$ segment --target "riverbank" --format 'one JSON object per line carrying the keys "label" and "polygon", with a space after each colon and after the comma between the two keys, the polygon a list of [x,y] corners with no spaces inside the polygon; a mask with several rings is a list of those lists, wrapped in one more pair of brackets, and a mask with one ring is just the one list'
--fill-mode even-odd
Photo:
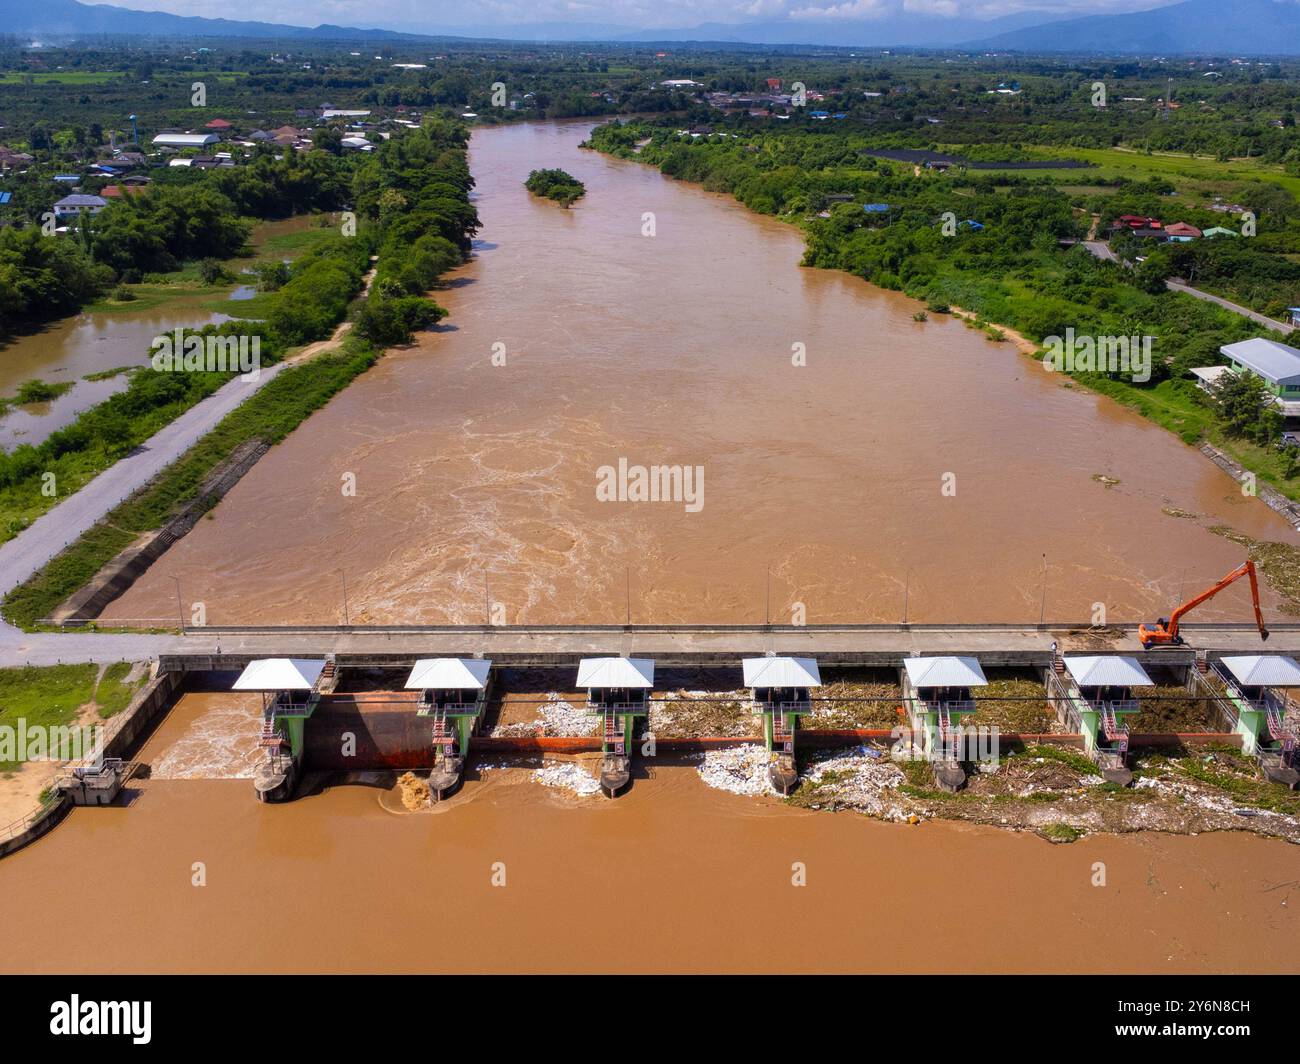
{"label": "riverbank", "polygon": [[[1182,293],[1154,296],[1119,277],[1111,266],[1055,247],[1056,239],[1083,235],[1064,195],[1043,188],[1014,198],[992,195],[930,175],[909,179],[885,163],[881,174],[860,168],[817,166],[816,172],[799,172],[807,156],[818,159],[825,136],[751,132],[732,140],[681,140],[670,129],[643,125],[597,128],[587,145],[608,155],[648,165],[671,177],[729,195],[750,209],[797,226],[805,236],[804,264],[842,270],[888,290],[900,291],[931,306],[959,305],[978,318],[991,338],[1015,336],[1023,353],[1039,355],[1041,338],[1073,331],[1096,336],[1156,333],[1152,383],[1138,384],[1103,374],[1068,374],[1071,381],[1111,398],[1175,433],[1188,445],[1206,438],[1289,498],[1300,501],[1300,477],[1277,448],[1258,446],[1226,434],[1192,381],[1183,378],[1181,366],[1211,362],[1218,354],[1204,350],[1209,339],[1222,343],[1257,335],[1261,326]],[[934,221],[951,213],[954,195],[961,204],[952,234],[942,235]],[[871,216],[850,199],[886,199]]]}
{"label": "riverbank", "polygon": [[[148,667],[123,661],[109,665],[82,664],[35,668],[0,668],[0,727],[8,735],[16,735],[21,727],[32,731],[94,726],[121,713],[148,677]],[[35,811],[54,777],[66,770],[66,763],[58,760],[5,760],[5,743],[0,740],[0,838],[7,826]]]}

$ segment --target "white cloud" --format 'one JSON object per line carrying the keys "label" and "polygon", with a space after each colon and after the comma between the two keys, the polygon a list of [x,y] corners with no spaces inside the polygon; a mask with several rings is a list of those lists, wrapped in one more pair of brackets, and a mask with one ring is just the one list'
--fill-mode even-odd
{"label": "white cloud", "polygon": [[901,14],[987,18],[1023,11],[1077,14],[1141,10],[1175,0],[459,0],[455,4],[413,0],[265,0],[111,0],[121,7],[203,17],[274,22],[305,26],[327,23],[347,26],[454,32],[466,26],[480,32],[533,23],[573,23],[607,25],[632,29],[687,28],[706,22],[737,23],[794,19],[805,21],[868,20]]}

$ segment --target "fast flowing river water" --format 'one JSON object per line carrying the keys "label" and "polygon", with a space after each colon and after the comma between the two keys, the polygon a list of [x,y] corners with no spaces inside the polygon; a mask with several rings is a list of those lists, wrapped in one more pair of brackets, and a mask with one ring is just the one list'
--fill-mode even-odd
{"label": "fast flowing river water", "polygon": [[[262,460],[223,503],[106,612],[109,619],[175,619],[177,575],[186,604],[204,602],[209,623],[339,622],[345,575],[352,622],[481,623],[489,600],[497,623],[622,622],[629,606],[633,622],[762,621],[770,567],[772,620],[789,620],[800,603],[809,622],[900,619],[906,594],[911,620],[1036,620],[1044,603],[1048,619],[1086,620],[1100,601],[1113,621],[1150,618],[1240,563],[1241,549],[1206,530],[1222,522],[1259,538],[1291,538],[1290,526],[1172,435],[950,318],[913,321],[918,303],[837,272],[800,269],[800,231],[641,165],[579,149],[591,122],[557,122],[478,130],[470,147],[483,230],[474,258],[437,297],[452,312],[444,327],[391,354]],[[599,468],[627,465],[702,467],[704,504],[597,500]],[[585,181],[588,195],[569,211],[530,196],[521,185],[531,168],[561,166]],[[1202,609],[1200,616],[1249,619],[1246,591],[1237,587]],[[794,344],[804,344],[807,365],[794,365]]]}
{"label": "fast flowing river water", "polygon": [[[369,972],[586,971],[1292,971],[1300,900],[1295,846],[1246,834],[1090,836],[1067,846],[987,827],[931,822],[916,826],[877,822],[852,813],[808,812],[708,788],[690,763],[651,765],[618,800],[578,799],[534,782],[528,769],[494,769],[474,758],[462,791],[431,813],[406,814],[389,786],[338,785],[279,806],[258,805],[248,776],[257,752],[257,697],[190,693],[172,712],[139,756],[154,768],[125,807],[76,810],[46,838],[0,862],[0,891],[8,913],[0,971]],[[807,886],[794,885],[801,864]]]}

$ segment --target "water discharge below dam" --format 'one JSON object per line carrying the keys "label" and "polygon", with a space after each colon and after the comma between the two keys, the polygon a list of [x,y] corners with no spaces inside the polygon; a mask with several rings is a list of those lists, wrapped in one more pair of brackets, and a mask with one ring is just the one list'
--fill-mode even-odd
{"label": "water discharge below dam", "polygon": [[[772,620],[788,620],[801,602],[809,622],[898,621],[906,594],[912,621],[1035,620],[1042,604],[1046,553],[1046,616],[1084,620],[1103,602],[1111,620],[1149,619],[1240,562],[1242,549],[1207,529],[1224,523],[1256,538],[1295,541],[1287,524],[1173,435],[947,317],[914,322],[915,302],[841,273],[800,269],[800,231],[641,165],[578,150],[590,122],[554,122],[478,130],[470,148],[483,229],[475,257],[437,297],[452,312],[444,327],[391,354],[262,460],[216,509],[106,612],[106,618],[175,620],[178,576],[186,609],[202,601],[208,623],[339,623],[344,574],[353,623],[481,623],[488,594],[500,623],[622,622],[629,599],[634,622],[762,621],[769,567]],[[620,463],[703,467],[705,505],[597,501],[597,470]],[[560,165],[587,183],[587,196],[571,211],[529,196],[521,184],[531,168]],[[1201,610],[1200,618],[1248,618],[1246,591],[1237,587]],[[806,345],[807,365],[792,365],[793,344]],[[656,236],[641,235],[645,213],[655,215]],[[355,475],[355,497],[341,489]]]}
{"label": "water discharge below dam", "polygon": [[[527,768],[496,768],[476,758],[462,792],[430,812],[404,815],[389,778],[321,790],[276,807],[253,801],[246,760],[256,755],[257,708],[241,695],[186,694],[141,752],[154,777],[133,784],[127,806],[76,810],[46,837],[0,862],[0,888],[10,912],[0,969],[7,972],[116,971],[234,972],[723,971],[1293,971],[1297,892],[1295,847],[1245,834],[1090,836],[1064,847],[1030,835],[953,823],[885,824],[851,813],[811,812],[708,788],[685,759],[656,764],[619,800],[576,799],[536,783]],[[95,870],[93,898],[76,870]],[[807,886],[792,886],[796,862],[805,870]],[[1095,885],[1098,861],[1104,865],[1105,886]],[[199,861],[206,885],[193,885]]]}

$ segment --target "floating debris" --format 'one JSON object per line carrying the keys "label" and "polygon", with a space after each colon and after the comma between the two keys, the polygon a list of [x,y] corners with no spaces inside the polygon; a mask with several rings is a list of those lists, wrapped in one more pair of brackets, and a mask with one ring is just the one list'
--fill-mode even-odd
{"label": "floating debris", "polygon": [[901,689],[898,684],[849,680],[829,683],[818,690],[812,712],[801,719],[801,728],[843,730],[852,729],[889,729],[903,722]]}
{"label": "floating debris", "polygon": [[753,712],[752,701],[747,691],[714,692],[699,690],[679,690],[650,703],[647,728],[656,738],[703,737],[744,737],[761,733],[761,723]]}
{"label": "floating debris", "polygon": [[963,725],[996,727],[1003,731],[1024,734],[1039,734],[1051,731],[1056,724],[1056,712],[1046,700],[1043,684],[1039,681],[1020,678],[1012,678],[991,681],[976,692],[977,711],[964,721]]}
{"label": "floating debris", "polygon": [[579,797],[591,797],[601,793],[600,781],[594,777],[579,764],[574,762],[549,762],[534,771],[533,776],[536,782],[546,786],[565,790]]}
{"label": "floating debris", "polygon": [[820,757],[811,763],[802,777],[800,787],[790,799],[791,803],[807,808],[834,810],[838,808],[850,808],[888,820],[903,821],[917,815],[905,808],[905,798],[896,790],[906,779],[902,769],[884,751],[864,744],[851,750]]}
{"label": "floating debris", "polygon": [[413,772],[407,772],[397,779],[397,783],[401,791],[401,800],[404,807],[409,811],[414,812],[428,807],[431,802],[431,793],[429,785],[426,779],[418,777]]}
{"label": "floating debris", "polygon": [[1103,484],[1108,489],[1121,483],[1121,479],[1102,474],[1093,474],[1091,479],[1096,482]]}

